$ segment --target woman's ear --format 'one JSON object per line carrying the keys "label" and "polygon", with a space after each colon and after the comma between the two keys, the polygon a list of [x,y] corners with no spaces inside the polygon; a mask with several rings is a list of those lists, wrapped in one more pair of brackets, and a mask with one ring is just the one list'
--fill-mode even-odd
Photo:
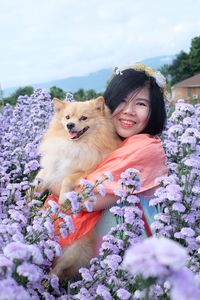
{"label": "woman's ear", "polygon": [[99,96],[99,97],[95,99],[95,103],[96,109],[100,111],[104,111],[105,107],[105,101],[103,96]]}
{"label": "woman's ear", "polygon": [[62,101],[57,98],[53,98],[53,102],[54,112],[57,113],[61,111],[66,104],[66,102]]}

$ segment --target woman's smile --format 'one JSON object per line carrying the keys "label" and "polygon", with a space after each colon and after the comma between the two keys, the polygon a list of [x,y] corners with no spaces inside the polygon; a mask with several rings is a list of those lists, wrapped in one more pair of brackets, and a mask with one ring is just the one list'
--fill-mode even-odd
{"label": "woman's smile", "polygon": [[119,118],[119,120],[121,124],[121,126],[126,127],[124,128],[128,128],[133,126],[137,123],[135,121],[128,119],[123,118]]}
{"label": "woman's smile", "polygon": [[129,137],[135,134],[138,134],[142,132],[146,126],[148,122],[150,113],[149,86],[143,86],[136,94],[136,91],[131,92],[127,97],[117,108],[114,112],[112,116],[114,126],[116,131],[120,137],[125,138]]}

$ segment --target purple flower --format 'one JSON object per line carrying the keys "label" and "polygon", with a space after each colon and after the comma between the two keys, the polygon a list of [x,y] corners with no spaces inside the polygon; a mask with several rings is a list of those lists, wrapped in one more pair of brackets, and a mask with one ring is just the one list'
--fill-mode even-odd
{"label": "purple flower", "polygon": [[104,175],[107,179],[108,178],[109,181],[113,181],[113,177],[112,173],[107,171],[107,172],[104,173]]}
{"label": "purple flower", "polygon": [[199,157],[195,157],[197,158],[187,158],[184,162],[185,165],[191,167],[200,169],[200,166]]}
{"label": "purple flower", "polygon": [[131,168],[128,169],[120,175],[120,179],[121,178],[118,183],[124,186],[128,189],[131,189],[132,191],[136,190],[140,190],[140,180],[139,178],[140,174],[138,170]]}
{"label": "purple flower", "polygon": [[114,192],[116,196],[122,197],[126,197],[127,195],[127,191],[120,189],[116,190]]}
{"label": "purple flower", "polygon": [[66,200],[69,200],[71,204],[71,207],[73,211],[76,211],[80,209],[80,204],[78,200],[78,194],[74,191],[70,192],[65,193],[65,196]]}
{"label": "purple flower", "polygon": [[172,286],[170,294],[170,299],[175,300],[180,300],[178,299],[185,300],[191,299],[194,300],[199,300],[200,298],[200,288],[195,281],[195,278],[193,273],[188,269],[184,268],[174,273],[169,279],[170,282]]}
{"label": "purple flower", "polygon": [[119,255],[113,254],[111,255],[107,255],[107,256],[101,263],[102,266],[104,266],[102,267],[107,266],[113,270],[117,270],[117,267],[118,269],[120,262],[121,264],[122,259]]}
{"label": "purple flower", "polygon": [[81,185],[85,188],[89,190],[92,190],[93,188],[93,183],[90,181],[86,179],[81,179],[80,181],[80,185]]}
{"label": "purple flower", "polygon": [[140,201],[138,197],[134,195],[129,195],[126,199],[127,202],[133,204],[139,203]]}
{"label": "purple flower", "polygon": [[110,293],[108,288],[104,285],[99,284],[96,291],[96,294],[100,296],[105,300],[112,300],[112,297]]}
{"label": "purple flower", "polygon": [[17,267],[17,270],[16,270],[19,275],[27,278],[29,281],[34,282],[38,281],[41,277],[41,271],[39,267],[33,264],[32,264],[25,262],[23,263]]}
{"label": "purple flower", "polygon": [[182,228],[180,232],[182,236],[191,237],[193,237],[195,234],[194,230],[191,228],[183,227],[185,228]]}
{"label": "purple flower", "polygon": [[42,264],[44,260],[40,250],[39,247],[38,247],[35,245],[28,245],[28,250],[33,263],[38,264],[36,265],[40,265]]}
{"label": "purple flower", "polygon": [[10,242],[4,249],[4,255],[7,257],[12,259],[12,260],[16,259],[20,259],[25,260],[29,258],[29,253],[27,245],[20,242]]}
{"label": "purple flower", "polygon": [[106,192],[104,187],[101,183],[99,186],[98,184],[97,190],[100,195],[104,197],[106,194]]}
{"label": "purple flower", "polygon": [[186,210],[185,206],[181,203],[174,203],[172,206],[173,210],[180,212],[184,212]]}
{"label": "purple flower", "polygon": [[40,167],[40,165],[38,161],[36,160],[32,160],[30,161],[25,165],[25,169],[24,174],[27,174],[33,171],[35,171],[39,169]]}
{"label": "purple flower", "polygon": [[53,233],[55,229],[51,221],[52,220],[47,220],[44,222],[44,226],[48,231],[49,233]]}
{"label": "purple flower", "polygon": [[17,284],[17,283],[14,279],[10,278],[7,278],[9,279],[4,279],[0,281],[0,296],[2,300],[21,300],[23,299],[30,300],[33,298],[29,295],[28,291],[26,291],[24,287]]}
{"label": "purple flower", "polygon": [[20,221],[24,223],[25,224],[27,224],[27,220],[25,216],[21,213],[17,211],[13,210],[10,209],[9,212],[10,215],[13,220]]}
{"label": "purple flower", "polygon": [[55,255],[53,250],[48,248],[45,248],[44,251],[44,253],[49,260],[52,261]]}
{"label": "purple flower", "polygon": [[151,237],[141,242],[136,244],[126,251],[123,263],[124,268],[128,270],[133,274],[139,274],[146,278],[150,277],[165,276],[169,273],[169,270],[177,270],[184,266],[186,262],[187,258],[187,251],[180,245],[174,241],[163,238],[159,238]]}
{"label": "purple flower", "polygon": [[12,274],[13,267],[13,265],[14,267],[13,262],[11,262],[8,258],[7,259],[4,255],[0,254],[0,276],[4,276],[6,274],[7,276]]}
{"label": "purple flower", "polygon": [[67,228],[62,228],[61,226],[60,230],[60,234],[62,238],[66,238],[68,234],[67,230],[65,229]]}
{"label": "purple flower", "polygon": [[59,278],[55,275],[52,274],[50,280],[51,286],[56,290],[60,289],[59,288]]}
{"label": "purple flower", "polygon": [[179,185],[175,184],[171,184],[167,186],[166,189],[167,195],[166,195],[169,200],[178,201],[180,201],[182,198],[182,194],[181,187]]}
{"label": "purple flower", "polygon": [[110,212],[114,214],[115,215],[119,216],[123,216],[124,214],[124,209],[118,206],[112,206],[114,207],[110,208]]}
{"label": "purple flower", "polygon": [[92,212],[93,210],[93,206],[90,201],[84,201],[84,204],[88,212]]}
{"label": "purple flower", "polygon": [[93,278],[90,273],[88,269],[84,268],[80,268],[79,272],[81,273],[83,279],[87,281],[88,282],[94,281],[93,280]]}
{"label": "purple flower", "polygon": [[123,300],[127,300],[130,299],[131,295],[132,294],[123,288],[120,288],[117,292],[117,297],[118,295],[119,299]]}
{"label": "purple flower", "polygon": [[64,226],[66,226],[70,233],[71,232],[73,233],[75,231],[73,222],[72,217],[65,214],[63,214],[62,217],[65,223]]}
{"label": "purple flower", "polygon": [[56,202],[52,200],[48,200],[48,203],[50,206],[53,214],[56,214],[58,212],[59,208],[58,204]]}

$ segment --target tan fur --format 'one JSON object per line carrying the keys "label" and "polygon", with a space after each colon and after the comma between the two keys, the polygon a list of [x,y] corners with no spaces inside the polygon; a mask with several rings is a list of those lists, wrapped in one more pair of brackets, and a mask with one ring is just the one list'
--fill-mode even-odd
{"label": "tan fur", "polygon": [[78,279],[79,277],[79,269],[82,267],[87,267],[93,255],[95,242],[96,242],[95,233],[96,232],[93,230],[89,232],[89,233],[78,240],[71,245],[65,248],[62,255],[55,260],[53,264],[53,268],[50,274],[55,274],[61,279],[67,278],[70,279]]}
{"label": "tan fur", "polygon": [[[115,133],[109,109],[105,106],[103,97],[98,97],[97,99],[83,102],[62,102],[58,99],[54,99],[54,116],[47,131],[44,136],[39,147],[41,154],[41,164],[42,168],[36,177],[44,179],[40,187],[40,191],[46,188],[56,187],[60,189],[59,203],[63,206],[65,201],[64,197],[64,193],[73,190],[78,183],[80,179],[84,177],[93,170],[108,153],[117,148],[121,141]],[[50,272],[57,275],[61,278],[66,277],[71,278],[77,275],[79,267],[87,266],[92,257],[95,240],[94,232],[91,232],[64,249],[62,256],[55,261],[53,270]],[[69,122],[74,123],[76,132],[88,126],[90,128],[76,140],[72,140],[69,132],[66,126]],[[80,120],[81,116],[86,116],[88,120]]]}

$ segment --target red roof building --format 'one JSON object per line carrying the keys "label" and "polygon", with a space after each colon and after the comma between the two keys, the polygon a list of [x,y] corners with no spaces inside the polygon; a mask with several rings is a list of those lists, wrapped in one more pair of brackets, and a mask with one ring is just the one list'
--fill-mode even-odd
{"label": "red roof building", "polygon": [[172,99],[175,103],[178,99],[183,99],[188,102],[192,101],[190,100],[194,100],[198,103],[200,103],[200,73],[199,73],[178,83],[173,86],[172,87]]}

